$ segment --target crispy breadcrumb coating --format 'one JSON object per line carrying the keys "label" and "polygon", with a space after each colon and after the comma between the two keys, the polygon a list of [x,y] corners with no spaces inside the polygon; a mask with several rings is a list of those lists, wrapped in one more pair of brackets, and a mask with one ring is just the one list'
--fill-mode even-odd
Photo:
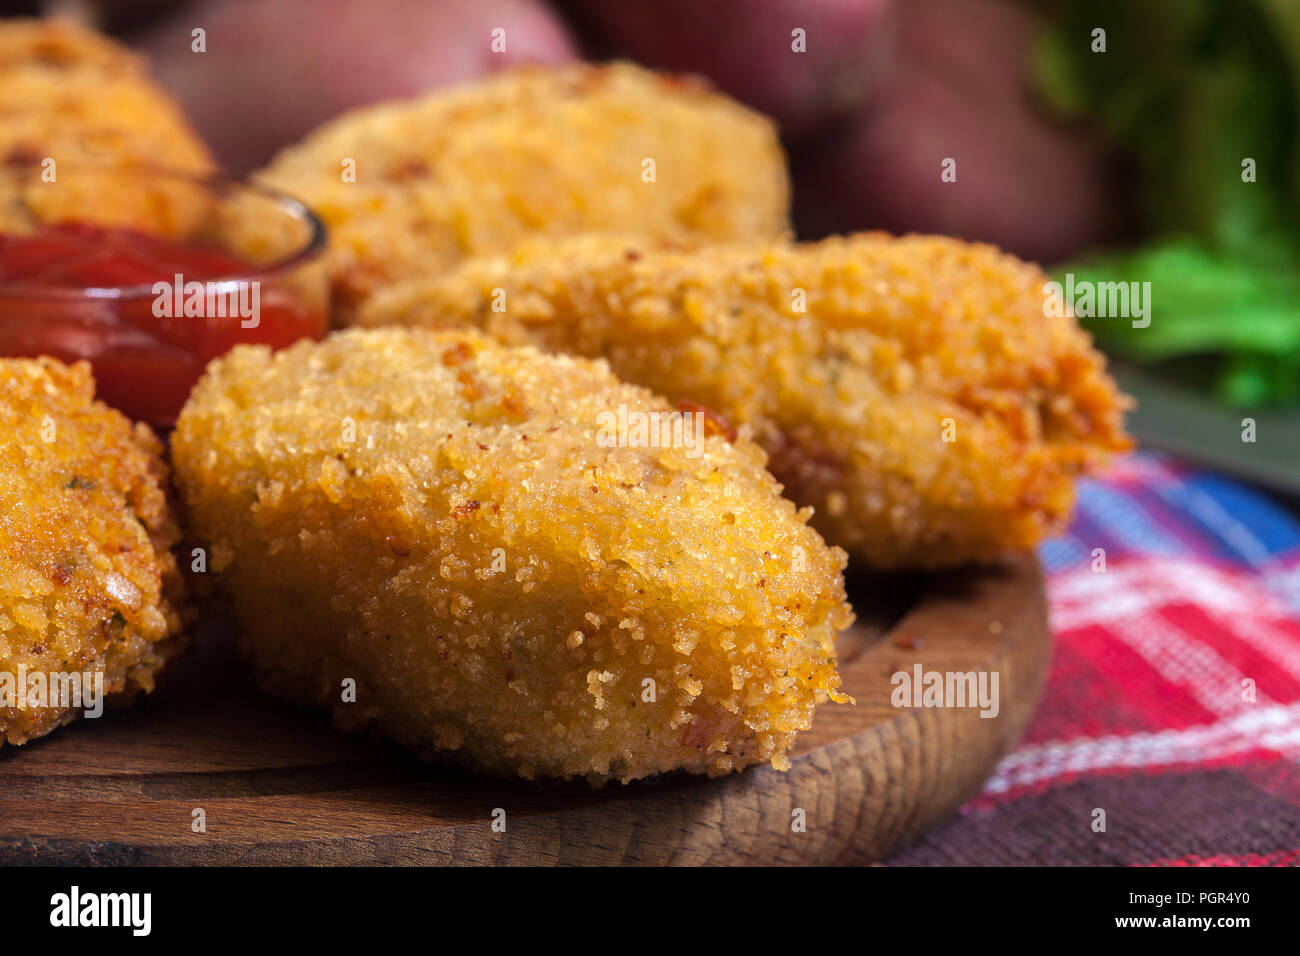
{"label": "crispy breadcrumb coating", "polygon": [[390,329],[348,331],[276,353],[244,345],[212,363],[181,414],[172,442],[175,470],[197,535],[208,547],[241,622],[241,645],[266,690],[296,701],[329,707],[341,728],[375,727],[428,756],[450,756],[492,774],[629,780],[676,768],[715,775],[766,761],[782,769],[795,734],[809,727],[816,703],[839,695],[833,637],[853,619],[843,591],[844,552],[826,546],[764,470],[759,447],[712,432],[696,446],[610,447],[599,443],[601,412],[671,411],[662,398],[614,379],[603,363],[497,345],[479,334]]}
{"label": "crispy breadcrumb coating", "polygon": [[[0,180],[0,230],[13,231],[58,221],[77,221],[175,234],[184,230],[195,213],[196,195],[163,182],[144,189],[138,179],[119,189],[94,170],[108,162],[129,168],[156,167],[199,172],[214,168],[210,154],[169,97],[153,84],[141,59],[105,37],[63,20],[4,20],[0,28],[0,163],[20,166],[24,175],[5,174]],[[41,166],[46,159],[55,161],[51,169]]]}
{"label": "crispy breadcrumb coating", "polygon": [[[377,288],[397,278],[438,274],[471,255],[506,253],[530,235],[559,237],[587,231],[610,230],[657,237],[702,237],[713,240],[774,238],[786,230],[789,199],[784,157],[771,122],[692,80],[658,75],[629,64],[575,65],[553,68],[530,67],[504,73],[476,84],[352,111],[316,130],[304,142],[281,153],[259,178],[309,203],[331,229],[330,259],[339,322],[348,322],[356,304]],[[348,182],[349,161],[356,167]]]}
{"label": "crispy breadcrumb coating", "polygon": [[[182,645],[183,584],[170,548],[180,537],[165,497],[166,471],[157,437],[144,425],[132,426],[124,416],[96,401],[89,365],[83,362],[70,366],[46,359],[0,359],[0,671],[17,685],[20,666],[29,674],[103,672],[104,692],[123,695],[152,690],[157,672]],[[0,707],[0,743],[22,744],[76,718],[81,709]]]}
{"label": "crispy breadcrumb coating", "polygon": [[1103,359],[1072,317],[1044,316],[1044,276],[1038,269],[990,247],[938,237],[867,234],[804,245],[676,246],[605,236],[580,237],[561,244],[530,243],[511,257],[471,261],[450,275],[399,285],[375,298],[357,317],[362,325],[478,326],[505,342],[607,359],[617,375],[675,399],[699,402],[735,423],[749,423],[770,457],[769,467],[795,502],[815,507],[814,526],[855,558],[878,568],[930,568],[992,558],[1002,550],[1030,548],[1065,525],[1073,504],[1073,477],[1129,445],[1121,423],[1127,403],[1105,371]]}

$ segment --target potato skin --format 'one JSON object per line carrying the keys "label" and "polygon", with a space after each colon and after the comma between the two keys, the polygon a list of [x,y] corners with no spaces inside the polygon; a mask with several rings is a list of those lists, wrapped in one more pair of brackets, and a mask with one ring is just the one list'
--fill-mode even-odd
{"label": "potato skin", "polygon": [[[764,761],[783,768],[787,749],[821,700],[839,699],[833,637],[852,617],[843,592],[844,552],[826,546],[762,468],[762,451],[748,441],[710,435],[699,458],[679,448],[602,447],[597,441],[599,412],[616,409],[669,410],[663,399],[617,381],[602,363],[502,347],[475,333],[355,329],[273,354],[261,347],[239,347],[211,365],[181,415],[172,442],[177,478],[196,532],[236,607],[243,649],[266,691],[330,709],[341,728],[374,727],[427,756],[458,759],[489,774],[628,780],[676,768],[716,775]],[[343,680],[356,680],[356,702],[343,701]]]}
{"label": "potato skin", "polygon": [[[309,203],[333,231],[329,255],[338,319],[346,325],[357,305],[378,288],[398,278],[441,273],[469,256],[507,252],[531,236],[557,237],[610,228],[655,237],[772,238],[787,230],[789,195],[784,158],[771,123],[692,80],[657,75],[629,64],[574,65],[549,69],[523,67],[473,85],[352,111],[312,133],[304,142],[281,153],[259,178]],[[355,182],[343,181],[344,160],[355,160]],[[654,182],[643,181],[644,160],[654,159]]]}
{"label": "potato skin", "polygon": [[[1129,443],[1121,428],[1125,404],[1088,337],[1070,317],[1045,318],[1042,272],[995,249],[940,237],[867,234],[804,245],[655,246],[630,238],[587,236],[558,245],[534,243],[507,257],[467,263],[453,274],[394,287],[372,301],[358,318],[362,325],[477,326],[503,341],[607,359],[617,375],[677,400],[697,401],[736,423],[748,423],[770,456],[769,467],[795,502],[815,507],[814,527],[861,562],[880,568],[933,568],[991,559],[1004,550],[1030,548],[1065,524],[1073,503],[1073,477]],[[806,311],[798,311],[797,289],[806,297]]]}
{"label": "potato skin", "polygon": [[[16,675],[21,665],[29,672],[104,672],[104,692],[125,697],[153,689],[157,672],[183,645],[184,586],[170,548],[180,538],[163,490],[167,476],[159,441],[145,425],[132,426],[122,415],[93,400],[94,384],[86,362],[68,366],[51,359],[0,359],[0,672]],[[78,717],[80,710],[0,707],[0,743],[22,744]]]}
{"label": "potato skin", "polygon": [[[0,162],[32,165],[31,183],[0,177],[0,228],[11,231],[42,223],[69,220],[172,234],[181,233],[202,209],[190,193],[159,183],[144,189],[137,179],[124,189],[112,189],[103,177],[78,178],[79,168],[112,163],[128,168],[161,167],[190,172],[208,172],[214,167],[209,153],[169,97],[152,82],[142,60],[108,39],[71,23],[57,20],[5,20],[0,26]],[[41,181],[39,164],[47,158],[55,160],[54,182]]]}
{"label": "potato skin", "polygon": [[[525,62],[561,62],[577,58],[577,52],[557,14],[542,0],[345,0],[203,0],[185,3],[134,41],[213,147],[225,168],[240,175],[266,164],[274,154],[345,110],[467,81]],[[210,43],[204,56],[191,51],[191,32],[197,24],[206,27]],[[506,51],[492,52],[493,29],[505,30]]]}
{"label": "potato skin", "polygon": [[[838,128],[794,149],[795,215],[799,235],[811,238],[866,228],[941,234],[994,244],[1025,259],[1054,263],[1114,240],[1125,218],[1113,164],[1096,132],[1052,118],[1037,102],[1030,63],[1034,40],[1043,24],[1030,5],[1002,0],[909,0],[900,6],[899,44],[873,99]],[[955,181],[941,179],[946,161],[953,160]]]}
{"label": "potato skin", "polygon": [[[894,0],[699,0],[574,0],[574,5],[603,34],[635,60],[661,68],[706,75],[728,93],[778,119],[783,133],[802,135],[866,101],[889,63],[898,11]],[[805,52],[794,52],[793,28],[804,30]]]}

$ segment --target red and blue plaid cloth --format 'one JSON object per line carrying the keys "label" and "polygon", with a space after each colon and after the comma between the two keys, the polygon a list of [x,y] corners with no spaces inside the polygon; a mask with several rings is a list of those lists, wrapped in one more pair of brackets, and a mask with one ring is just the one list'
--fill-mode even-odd
{"label": "red and blue plaid cloth", "polygon": [[[889,861],[894,864],[1109,865],[1300,865],[1300,521],[1262,494],[1227,478],[1185,468],[1155,455],[1139,454],[1122,459],[1103,480],[1082,483],[1076,517],[1067,535],[1043,546],[1056,648],[1044,699],[1020,746],[1004,759],[984,788],[956,817]],[[1105,832],[1093,830],[1098,808],[1105,811]],[[1104,548],[1104,572],[1093,556]]]}

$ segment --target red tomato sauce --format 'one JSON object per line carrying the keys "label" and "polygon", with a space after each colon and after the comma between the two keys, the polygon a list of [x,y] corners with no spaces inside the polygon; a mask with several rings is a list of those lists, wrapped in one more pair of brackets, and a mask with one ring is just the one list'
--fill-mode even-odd
{"label": "red tomato sauce", "polygon": [[[217,248],[120,230],[77,224],[52,226],[31,235],[0,235],[0,355],[17,356],[49,355],[67,362],[85,359],[93,365],[99,398],[133,418],[170,427],[208,361],[240,343],[261,343],[277,349],[305,337],[321,338],[328,321],[323,307],[309,308],[273,279],[257,282],[257,316],[249,320],[232,307],[223,318],[211,310],[186,316],[172,295],[169,315],[159,315],[158,296],[150,288],[159,281],[172,285],[179,274],[185,283],[257,278],[257,268]],[[130,294],[113,294],[128,287],[144,287]]]}

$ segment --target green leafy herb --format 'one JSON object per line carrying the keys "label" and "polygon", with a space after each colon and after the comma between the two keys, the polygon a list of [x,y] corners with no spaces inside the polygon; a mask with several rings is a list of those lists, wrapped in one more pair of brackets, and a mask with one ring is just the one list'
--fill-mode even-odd
{"label": "green leafy herb", "polygon": [[[1147,241],[1135,250],[1094,256],[1056,269],[1059,278],[1072,271],[1076,280],[1151,282],[1151,326],[1139,329],[1116,317],[1085,320],[1103,346],[1134,361],[1153,363],[1209,355],[1217,360],[1205,366],[1212,387],[1222,399],[1238,406],[1300,402],[1300,62],[1300,3],[1291,0],[1068,0],[1053,4],[1052,25],[1036,49],[1036,68],[1043,96],[1061,115],[1090,119],[1106,131],[1132,164],[1136,189],[1134,200]],[[1093,30],[1106,29],[1106,52],[1092,52]]]}

